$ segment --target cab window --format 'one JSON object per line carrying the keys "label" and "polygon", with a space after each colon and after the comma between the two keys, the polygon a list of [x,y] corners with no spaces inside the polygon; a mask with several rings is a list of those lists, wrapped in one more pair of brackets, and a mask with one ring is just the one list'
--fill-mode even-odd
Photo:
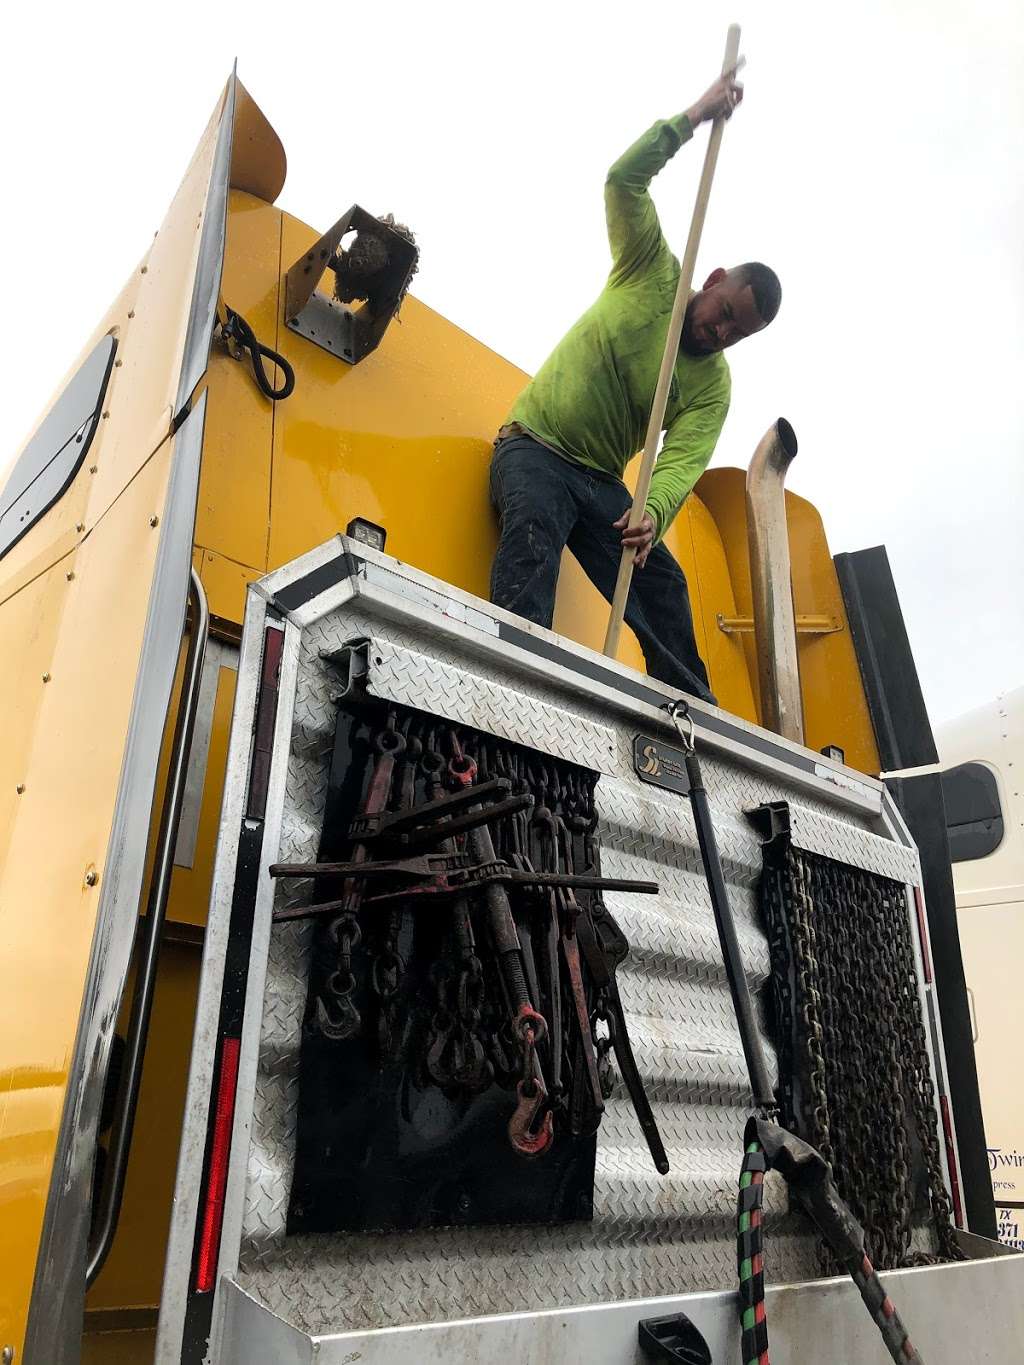
{"label": "cab window", "polygon": [[968,762],[944,771],[941,776],[951,861],[962,862],[985,857],[998,849],[1003,837],[1003,818],[996,776],[992,769],[980,762]]}
{"label": "cab window", "polygon": [[0,496],[0,558],[15,545],[66,491],[86,456],[98,422],[116,348],[116,339],[108,334],[101,339],[63,390],[17,460]]}

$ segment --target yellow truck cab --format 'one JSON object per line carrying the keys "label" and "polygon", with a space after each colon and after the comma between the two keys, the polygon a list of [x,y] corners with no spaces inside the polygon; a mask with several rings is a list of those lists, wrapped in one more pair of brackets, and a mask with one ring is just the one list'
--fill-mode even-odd
{"label": "yellow truck cab", "polygon": [[[353,205],[324,233],[276,208],[285,154],[263,113],[233,74],[157,234],[14,462],[0,498],[0,931],[5,1023],[0,1033],[0,1357],[5,1365],[110,1362],[470,1361],[514,1352],[524,1360],[632,1361],[653,1319],[689,1324],[701,1360],[736,1360],[744,1325],[736,1314],[733,1209],[751,1097],[684,776],[689,733],[700,756],[743,961],[782,1116],[811,1142],[829,1143],[835,1177],[924,1359],[1013,1359],[1024,1336],[1022,1260],[998,1247],[941,808],[933,784],[879,777],[936,761],[884,550],[831,557],[818,511],[781,488],[795,446],[785,425],[768,428],[774,469],[707,471],[666,538],[692,585],[696,635],[719,706],[689,702],[689,732],[676,723],[671,690],[645,676],[635,639],[601,656],[607,607],[567,558],[551,632],[486,602],[497,531],[486,488],[491,440],[527,376],[406,291],[416,250],[394,226]],[[873,1322],[776,1175],[764,1181],[766,1316],[782,1358],[879,1359],[888,1310]],[[508,951],[550,1021],[509,1037]],[[362,294],[335,288],[346,251],[363,235],[385,262]],[[576,922],[619,934],[575,952]],[[514,948],[497,943],[495,898],[509,909]],[[818,947],[791,976],[807,931]],[[492,857],[468,860],[486,829]]]}

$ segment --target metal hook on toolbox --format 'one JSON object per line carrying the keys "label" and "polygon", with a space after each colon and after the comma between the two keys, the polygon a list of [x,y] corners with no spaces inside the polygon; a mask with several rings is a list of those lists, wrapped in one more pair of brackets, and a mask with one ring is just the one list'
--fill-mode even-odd
{"label": "metal hook on toolbox", "polygon": [[695,735],[693,719],[687,702],[683,699],[678,699],[667,704],[666,708],[675,725],[683,744],[684,751],[692,755],[695,751]]}
{"label": "metal hook on toolbox", "polygon": [[[516,1087],[517,1105],[508,1125],[508,1134],[511,1145],[519,1154],[528,1157],[538,1156],[547,1151],[553,1140],[553,1114],[547,1103],[547,1093],[536,1053],[536,1044],[544,1039],[548,1031],[545,1019],[528,1005],[524,1003],[516,1014],[515,1029],[523,1048],[523,1073]],[[539,1114],[542,1114],[539,1129],[533,1128]]]}
{"label": "metal hook on toolbox", "polygon": [[[510,1142],[515,1151],[525,1157],[536,1157],[546,1152],[553,1142],[553,1113],[547,1105],[547,1092],[542,1082],[535,1078],[533,1094],[527,1094],[522,1080],[517,1083],[517,1106],[508,1124],[508,1134]],[[540,1127],[535,1133],[531,1127],[542,1108],[544,1112]]]}

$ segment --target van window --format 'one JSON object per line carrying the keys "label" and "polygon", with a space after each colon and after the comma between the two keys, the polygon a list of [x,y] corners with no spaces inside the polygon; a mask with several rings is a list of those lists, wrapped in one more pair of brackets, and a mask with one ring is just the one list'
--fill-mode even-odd
{"label": "van window", "polygon": [[100,340],[57,399],[16,462],[0,497],[0,558],[4,555],[66,491],[88,452],[98,421],[113,362],[116,340],[108,334]]}
{"label": "van window", "polygon": [[944,771],[941,776],[951,859],[953,863],[986,857],[998,848],[1003,839],[1003,819],[995,773],[981,762],[968,762]]}

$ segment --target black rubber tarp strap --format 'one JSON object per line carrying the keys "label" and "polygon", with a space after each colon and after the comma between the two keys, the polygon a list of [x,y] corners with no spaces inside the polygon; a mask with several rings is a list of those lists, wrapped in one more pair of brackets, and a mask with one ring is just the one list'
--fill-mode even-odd
{"label": "black rubber tarp strap", "polygon": [[704,870],[750,1083],[754,1107],[761,1112],[774,1110],[775,1096],[754,1011],[716,839],[709,801],[694,743],[693,724],[686,701],[680,700],[669,704],[667,708],[683,742],[690,801]]}
{"label": "black rubber tarp strap", "polygon": [[[283,400],[291,394],[295,385],[295,375],[292,366],[282,355],[260,342],[252,328],[239,313],[225,305],[227,320],[222,327],[222,335],[225,339],[234,341],[239,348],[249,352],[256,381],[262,392],[271,400]],[[280,387],[275,388],[271,382],[263,362],[264,356],[282,371],[284,379]]]}

